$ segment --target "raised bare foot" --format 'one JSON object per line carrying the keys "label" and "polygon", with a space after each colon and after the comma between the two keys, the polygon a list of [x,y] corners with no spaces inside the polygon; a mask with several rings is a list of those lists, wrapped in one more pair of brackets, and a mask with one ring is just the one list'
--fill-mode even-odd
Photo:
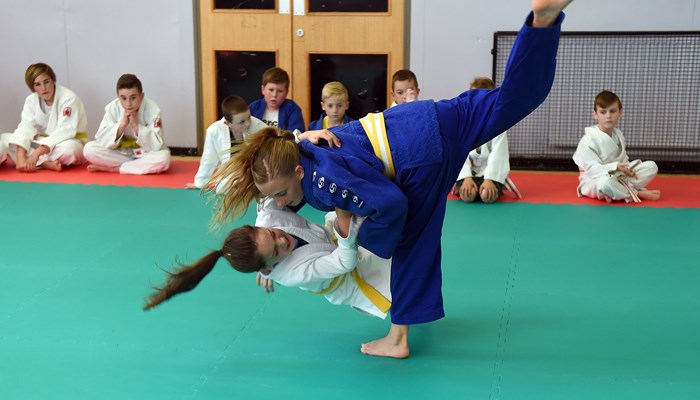
{"label": "raised bare foot", "polygon": [[645,189],[643,190],[639,190],[637,194],[640,199],[647,200],[656,200],[660,199],[661,194],[660,190],[649,190]]}
{"label": "raised bare foot", "polygon": [[407,343],[396,343],[392,338],[388,337],[381,338],[368,343],[363,343],[361,346],[361,351],[363,354],[382,357],[387,357],[403,359],[408,357],[410,353]]}
{"label": "raised bare foot", "polygon": [[550,26],[558,16],[563,9],[574,0],[533,0],[533,12],[534,14],[533,27],[543,27]]}
{"label": "raised bare foot", "polygon": [[48,161],[44,161],[41,165],[41,168],[48,170],[59,171],[59,173],[62,169],[62,165],[60,161],[58,160],[46,160]]}
{"label": "raised bare foot", "polygon": [[90,172],[119,172],[119,167],[110,167],[97,165],[93,164],[89,164],[86,169]]}

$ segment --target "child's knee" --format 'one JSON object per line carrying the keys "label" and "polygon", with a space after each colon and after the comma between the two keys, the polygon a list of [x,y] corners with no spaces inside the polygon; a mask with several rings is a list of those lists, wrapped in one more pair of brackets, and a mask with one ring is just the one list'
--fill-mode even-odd
{"label": "child's knee", "polygon": [[598,182],[597,186],[597,190],[599,194],[599,198],[603,198],[606,196],[614,200],[623,200],[629,197],[630,195],[629,191],[614,176],[608,176],[610,177],[601,178]]}

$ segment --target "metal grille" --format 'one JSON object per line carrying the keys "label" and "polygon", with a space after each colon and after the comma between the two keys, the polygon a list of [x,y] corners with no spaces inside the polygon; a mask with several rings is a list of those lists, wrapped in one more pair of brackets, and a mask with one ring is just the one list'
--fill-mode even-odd
{"label": "metal grille", "polygon": [[[595,96],[602,90],[609,90],[620,96],[623,107],[623,115],[619,125],[627,140],[627,152],[630,158],[656,161],[662,172],[700,173],[700,32],[626,33],[562,32],[557,59],[556,76],[549,97],[535,112],[509,130],[509,145],[512,168],[576,169],[571,158],[586,127],[596,124],[592,115]],[[506,63],[517,34],[516,32],[497,32],[494,36],[494,80],[498,85],[502,82]]]}

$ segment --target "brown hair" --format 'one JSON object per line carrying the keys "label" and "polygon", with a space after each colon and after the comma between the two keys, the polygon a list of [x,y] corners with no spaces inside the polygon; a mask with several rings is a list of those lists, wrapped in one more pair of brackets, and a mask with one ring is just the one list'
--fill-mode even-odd
{"label": "brown hair", "polygon": [[269,83],[280,84],[286,85],[289,89],[290,78],[287,72],[281,68],[277,67],[273,67],[265,71],[263,75],[262,82],[263,87]]}
{"label": "brown hair", "polygon": [[228,122],[232,122],[234,115],[249,111],[249,107],[247,103],[244,99],[239,96],[232,95],[227,97],[222,101],[221,106],[221,111],[224,117]]}
{"label": "brown hair", "polygon": [[186,265],[176,261],[180,267],[173,272],[165,271],[169,277],[164,285],[155,287],[156,292],[148,297],[143,307],[144,310],[149,310],[176,295],[194,289],[213,269],[219,259],[223,256],[233,268],[240,272],[246,273],[259,271],[265,267],[264,261],[257,251],[257,246],[255,240],[255,235],[258,228],[249,225],[245,225],[230,232],[225,240],[221,250],[212,251],[192,264]]}
{"label": "brown hair", "polygon": [[594,110],[595,112],[597,109],[597,107],[604,108],[610,107],[613,103],[617,103],[620,109],[622,109],[621,101],[618,96],[614,93],[610,91],[602,91],[595,97]]}
{"label": "brown hair", "polygon": [[300,162],[300,154],[293,133],[268,126],[252,135],[243,143],[233,148],[231,158],[219,168],[215,172],[205,187],[216,187],[219,194],[211,193],[216,199],[215,212],[213,219],[214,225],[219,226],[227,220],[231,220],[246,211],[253,200],[261,198],[261,194],[256,185],[266,183],[271,179],[278,177],[288,177],[293,175],[296,167]]}
{"label": "brown hair", "polygon": [[48,65],[44,63],[36,63],[30,65],[25,72],[25,84],[29,87],[30,91],[34,92],[34,88],[33,85],[36,78],[43,74],[47,74],[54,83],[56,82],[56,76],[52,68]]}
{"label": "brown hair", "polygon": [[123,74],[117,81],[116,87],[117,93],[121,89],[129,89],[136,88],[139,94],[143,91],[141,82],[134,74]]}
{"label": "brown hair", "polygon": [[495,89],[496,87],[495,83],[494,82],[491,78],[485,77],[477,77],[471,82],[470,87],[470,89]]}
{"label": "brown hair", "polygon": [[418,83],[416,75],[411,71],[407,69],[403,69],[395,72],[392,77],[392,91],[394,90],[394,86],[396,81],[408,81],[414,84],[417,89],[418,87]]}

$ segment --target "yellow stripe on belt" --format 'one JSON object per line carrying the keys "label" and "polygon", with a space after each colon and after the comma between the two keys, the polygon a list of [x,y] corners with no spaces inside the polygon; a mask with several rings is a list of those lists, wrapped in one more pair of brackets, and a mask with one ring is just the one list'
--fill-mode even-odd
{"label": "yellow stripe on belt", "polygon": [[392,180],[396,175],[392,156],[386,132],[386,128],[383,113],[374,113],[361,118],[360,121],[371,143],[376,156],[384,163],[385,169],[384,174]]}
{"label": "yellow stripe on belt", "polygon": [[341,277],[336,277],[333,279],[328,287],[320,291],[310,291],[310,293],[315,294],[319,294],[323,295],[332,293],[336,290],[342,285],[345,280],[348,274],[344,274],[340,280]]}
{"label": "yellow stripe on belt", "polygon": [[[364,280],[363,280],[358,271],[355,269],[349,273],[352,277],[360,290],[365,296],[368,299],[380,310],[385,313],[387,313],[391,306],[391,302],[376,289]],[[344,274],[341,279],[340,276],[333,279],[328,287],[320,291],[310,291],[310,293],[323,295],[332,293],[342,285],[348,274]]]}
{"label": "yellow stripe on belt", "polygon": [[380,310],[384,313],[387,313],[391,306],[391,302],[382,295],[379,291],[362,279],[356,268],[351,273],[355,281],[359,288],[368,299]]}

